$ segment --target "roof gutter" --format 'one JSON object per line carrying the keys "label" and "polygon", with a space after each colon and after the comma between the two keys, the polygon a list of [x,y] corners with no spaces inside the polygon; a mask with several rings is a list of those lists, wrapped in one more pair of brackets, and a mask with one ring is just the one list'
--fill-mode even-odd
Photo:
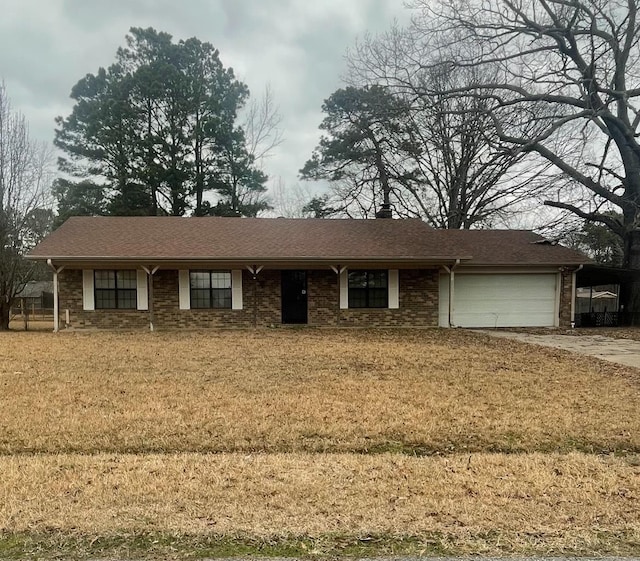
{"label": "roof gutter", "polygon": [[254,256],[250,257],[241,256],[237,257],[215,257],[211,256],[193,257],[164,257],[142,256],[43,256],[26,255],[26,259],[48,261],[53,260],[62,261],[66,263],[77,262],[95,262],[99,261],[112,262],[159,263],[177,263],[206,262],[229,263],[240,263],[244,262],[251,263],[318,263],[332,265],[337,262],[352,263],[367,263],[371,262],[390,263],[427,263],[439,265],[443,262],[450,261],[454,259],[458,261],[472,259],[468,256],[459,257],[455,256],[408,256],[393,257],[389,256],[347,257],[343,256],[329,257],[296,256],[263,258]]}

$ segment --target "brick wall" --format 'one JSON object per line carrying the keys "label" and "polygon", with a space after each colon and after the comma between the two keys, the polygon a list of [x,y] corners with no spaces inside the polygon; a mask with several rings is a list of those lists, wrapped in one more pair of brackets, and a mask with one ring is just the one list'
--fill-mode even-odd
{"label": "brick wall", "polygon": [[350,309],[340,310],[340,325],[344,326],[403,327],[438,327],[439,270],[399,270],[399,309]]}
{"label": "brick wall", "polygon": [[[331,270],[310,270],[307,277],[308,311],[308,324],[314,326],[438,326],[438,270],[399,270],[399,309],[361,309],[339,310],[338,276]],[[160,270],[153,276],[154,324],[157,328],[178,328],[261,327],[281,325],[280,270],[262,270],[255,280],[248,271],[243,271],[243,310],[220,309],[192,310],[179,310],[178,270]],[[65,309],[70,310],[70,326],[75,328],[124,329],[146,329],[149,325],[149,312],[134,310],[106,310],[84,311],[82,307],[82,271],[66,269],[59,276],[60,311],[64,322]]]}
{"label": "brick wall", "polygon": [[111,329],[119,328],[126,329],[139,329],[148,328],[149,322],[148,312],[133,310],[105,310],[83,311],[82,270],[64,269],[59,275],[59,305],[61,321],[60,326],[64,327],[65,315],[65,309],[70,311],[70,325],[75,328],[88,328]]}
{"label": "brick wall", "polygon": [[559,327],[564,329],[571,328],[571,312],[573,293],[573,269],[563,268],[561,272],[561,284],[559,308]]}
{"label": "brick wall", "polygon": [[337,274],[331,270],[325,271],[316,270],[308,272],[307,277],[308,309],[308,325],[327,326],[335,326],[339,324],[339,286]]}
{"label": "brick wall", "polygon": [[[310,270],[307,277],[308,309],[308,325],[315,326],[401,327],[434,327],[438,325],[438,270],[399,270],[399,309],[339,309],[338,277],[332,270]],[[195,310],[179,310],[178,270],[159,270],[154,277],[154,304],[155,326],[161,329],[182,328],[261,327],[281,325],[280,271],[264,270],[255,278],[247,271],[243,271],[243,310],[219,309]],[[60,273],[59,301],[62,327],[64,323],[66,309],[70,310],[70,325],[75,328],[124,329],[148,329],[150,312],[133,310],[106,310],[84,311],[82,307],[82,271],[66,269]],[[569,328],[571,320],[572,270],[562,270],[561,281],[559,323],[561,328]]]}

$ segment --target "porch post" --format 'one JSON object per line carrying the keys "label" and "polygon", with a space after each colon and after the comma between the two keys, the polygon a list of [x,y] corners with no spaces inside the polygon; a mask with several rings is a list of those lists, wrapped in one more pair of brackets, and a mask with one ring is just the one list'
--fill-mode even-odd
{"label": "porch post", "polygon": [[255,265],[251,266],[247,265],[246,267],[248,271],[252,274],[253,281],[253,324],[254,328],[257,328],[257,296],[258,282],[257,278],[264,266],[259,266]]}
{"label": "porch post", "polygon": [[150,331],[153,332],[154,330],[154,297],[153,276],[157,271],[159,267],[157,266],[153,268],[144,266],[141,267],[147,273],[148,285],[148,303],[149,319]]}
{"label": "porch post", "polygon": [[47,264],[53,271],[53,286],[54,308],[54,327],[53,331],[58,333],[59,329],[59,309],[58,280],[58,275],[64,268],[64,266],[58,268],[54,266],[51,259],[47,259]]}
{"label": "porch post", "polygon": [[53,331],[58,333],[59,329],[59,307],[58,284],[58,273],[54,268],[53,277],[53,285],[54,313],[53,311],[54,317],[54,327]]}
{"label": "porch post", "polygon": [[337,283],[337,290],[336,313],[336,326],[340,326],[341,314],[341,275],[347,268],[339,264],[336,266],[332,266],[330,267],[336,275]]}

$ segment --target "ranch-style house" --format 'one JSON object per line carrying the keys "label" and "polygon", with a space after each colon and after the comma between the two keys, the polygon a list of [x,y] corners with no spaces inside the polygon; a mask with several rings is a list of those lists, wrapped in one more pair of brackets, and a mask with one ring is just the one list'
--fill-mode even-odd
{"label": "ranch-style house", "polygon": [[575,272],[590,259],[570,249],[551,243],[529,231],[501,230],[436,230],[417,219],[385,219],[363,220],[339,219],[124,217],[73,217],[43,240],[27,258],[46,261],[54,273],[55,328],[146,329],[253,327],[305,324],[316,326],[425,327],[473,327],[568,326],[573,321],[575,296]]}

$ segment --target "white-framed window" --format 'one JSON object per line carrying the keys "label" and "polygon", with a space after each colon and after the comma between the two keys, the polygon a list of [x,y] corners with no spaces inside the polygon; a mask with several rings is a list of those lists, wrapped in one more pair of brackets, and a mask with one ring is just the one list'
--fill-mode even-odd
{"label": "white-framed window", "polygon": [[348,273],[348,298],[349,308],[388,308],[388,270],[350,270]]}
{"label": "white-framed window", "polygon": [[188,270],[178,270],[179,288],[179,306],[180,310],[201,309],[228,309],[243,310],[242,270],[216,270],[198,269]]}
{"label": "white-framed window", "polygon": [[147,273],[143,270],[123,269],[105,270],[82,269],[82,302],[84,311],[93,311],[97,309],[127,309],[148,310],[148,290]]}
{"label": "white-framed window", "polygon": [[399,277],[398,269],[345,269],[339,272],[340,297],[339,302],[340,309],[396,309],[400,308]]}
{"label": "white-framed window", "polygon": [[137,270],[94,270],[94,295],[95,309],[137,309],[138,300],[137,297]]}
{"label": "white-framed window", "polygon": [[190,284],[190,305],[192,309],[227,308],[232,308],[232,280],[231,271],[190,270],[189,274]]}

